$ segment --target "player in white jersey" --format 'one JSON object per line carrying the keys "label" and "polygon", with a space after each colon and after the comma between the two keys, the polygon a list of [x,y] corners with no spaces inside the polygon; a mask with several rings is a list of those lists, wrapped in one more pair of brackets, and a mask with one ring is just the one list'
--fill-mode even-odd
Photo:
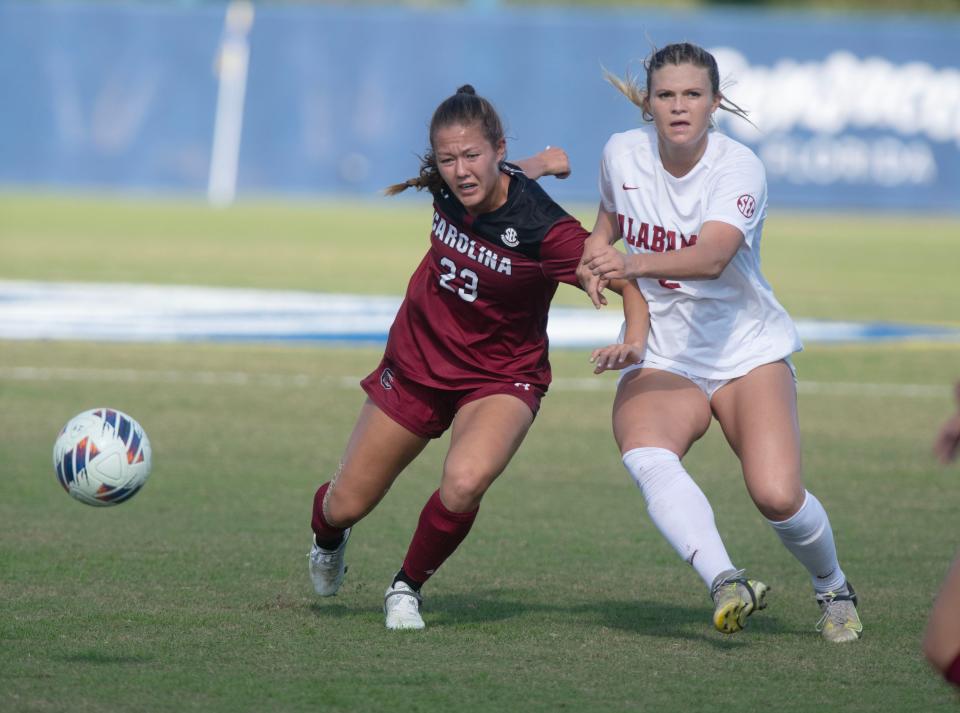
{"label": "player in white jersey", "polygon": [[[741,630],[750,614],[764,607],[767,586],[735,568],[719,535],[710,503],[679,461],[716,418],[741,465],[749,495],[787,548],[809,571],[822,614],[817,627],[826,639],[837,642],[857,640],[862,630],[856,596],[839,565],[832,530],[823,505],[803,487],[794,369],[789,356],[802,348],[795,326],[760,273],[759,247],[767,199],[764,166],[748,148],[711,129],[712,113],[721,108],[745,117],[744,111],[721,95],[716,60],[703,49],[683,42],[656,51],[646,62],[646,87],[609,75],[607,79],[638,105],[653,126],[613,135],[604,149],[600,177],[601,200],[596,227],[585,246],[579,277],[598,308],[607,279],[636,279],[649,306],[650,325],[644,360],[622,374],[614,406],[614,432],[625,465],[643,493],[650,516],[662,534],[708,585],[715,603],[714,626],[724,634]],[[622,237],[627,253],[612,247]]]}

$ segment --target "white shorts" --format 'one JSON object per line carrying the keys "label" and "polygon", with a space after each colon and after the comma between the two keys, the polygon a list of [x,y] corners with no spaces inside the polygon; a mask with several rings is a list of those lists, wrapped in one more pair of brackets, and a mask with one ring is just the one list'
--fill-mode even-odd
{"label": "white shorts", "polygon": [[[690,381],[702,391],[710,401],[717,390],[739,377],[727,379],[708,379],[691,374],[678,367],[660,362],[655,359],[647,358],[640,362],[627,367],[622,370],[618,381],[618,386],[626,376],[634,371],[645,368],[655,369],[672,373],[682,377]],[[790,358],[786,356],[783,360],[791,370],[795,385],[797,381],[797,372]]]}

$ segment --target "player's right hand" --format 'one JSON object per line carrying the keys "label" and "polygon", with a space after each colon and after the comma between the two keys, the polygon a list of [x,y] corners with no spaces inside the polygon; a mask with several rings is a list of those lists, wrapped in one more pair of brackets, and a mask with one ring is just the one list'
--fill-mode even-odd
{"label": "player's right hand", "polygon": [[571,170],[568,156],[562,148],[556,147],[552,147],[548,146],[536,156],[543,162],[543,171],[542,175],[552,175],[559,179],[564,179],[570,176]]}

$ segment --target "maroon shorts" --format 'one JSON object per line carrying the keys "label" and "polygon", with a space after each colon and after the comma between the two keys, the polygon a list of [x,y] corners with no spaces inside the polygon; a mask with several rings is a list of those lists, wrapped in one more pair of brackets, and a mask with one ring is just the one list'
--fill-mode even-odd
{"label": "maroon shorts", "polygon": [[957,654],[952,663],[944,672],[944,677],[950,682],[959,687],[960,687],[960,653]]}
{"label": "maroon shorts", "polygon": [[458,410],[467,403],[495,394],[509,394],[521,400],[536,415],[546,390],[534,384],[492,381],[474,388],[459,390],[441,389],[423,385],[406,377],[385,357],[376,369],[361,382],[361,386],[373,402],[392,419],[413,433],[424,438],[437,438],[449,428]]}

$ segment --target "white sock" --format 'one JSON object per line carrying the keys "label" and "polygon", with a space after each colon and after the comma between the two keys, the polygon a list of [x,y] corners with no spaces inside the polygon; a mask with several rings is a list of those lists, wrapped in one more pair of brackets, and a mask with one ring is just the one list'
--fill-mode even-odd
{"label": "white sock", "polygon": [[715,524],[713,511],[706,497],[682,466],[677,455],[663,448],[645,447],[630,450],[622,456],[623,463],[643,494],[649,515],[657,528],[679,555],[692,566],[708,587],[721,572],[735,569],[729,557]]}
{"label": "white sock", "polygon": [[776,522],[768,520],[785,546],[808,570],[812,578],[814,589],[818,592],[838,591],[844,586],[846,579],[838,561],[834,538],[827,514],[819,500],[812,494],[806,491],[805,500],[799,511],[785,521]]}

